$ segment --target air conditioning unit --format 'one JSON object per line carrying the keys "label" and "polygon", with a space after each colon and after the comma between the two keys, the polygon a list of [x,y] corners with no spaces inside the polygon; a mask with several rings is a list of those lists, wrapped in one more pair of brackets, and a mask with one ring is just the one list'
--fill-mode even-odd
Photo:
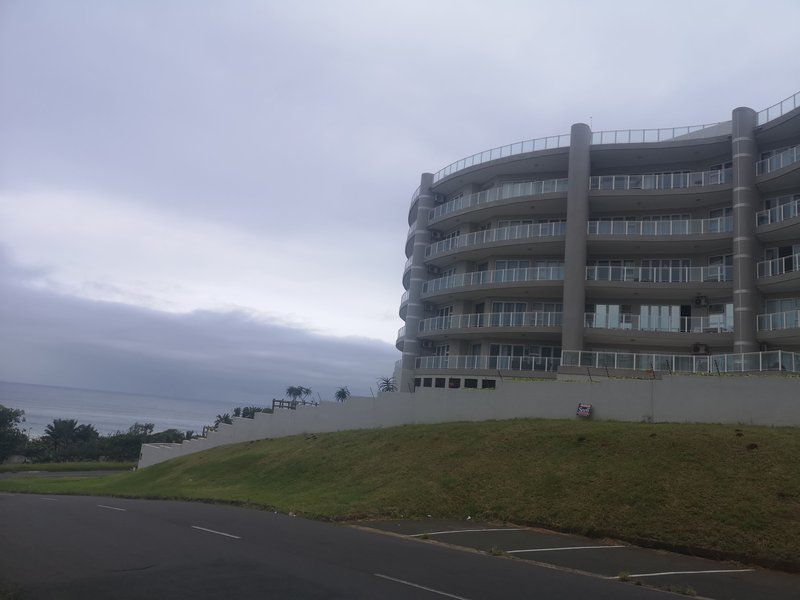
{"label": "air conditioning unit", "polygon": [[427,270],[428,274],[439,274],[441,273],[441,269],[437,267],[432,265],[427,265]]}
{"label": "air conditioning unit", "polygon": [[693,303],[695,307],[704,307],[708,306],[708,297],[706,296],[699,295],[694,298]]}
{"label": "air conditioning unit", "polygon": [[440,231],[434,230],[432,231],[431,232],[431,240],[433,241],[437,241],[442,239],[442,234]]}
{"label": "air conditioning unit", "polygon": [[423,340],[422,339],[421,344],[422,349],[425,349],[430,350],[434,348],[434,344],[433,341],[429,340]]}
{"label": "air conditioning unit", "polygon": [[696,343],[692,347],[692,354],[700,355],[704,354],[708,354],[708,348],[706,344]]}

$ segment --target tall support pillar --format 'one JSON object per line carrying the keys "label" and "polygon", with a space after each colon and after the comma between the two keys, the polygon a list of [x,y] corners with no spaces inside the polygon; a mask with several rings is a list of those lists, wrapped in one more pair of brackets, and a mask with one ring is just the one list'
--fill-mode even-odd
{"label": "tall support pillar", "polygon": [[433,184],[433,175],[429,173],[423,173],[421,179],[417,218],[414,224],[415,228],[410,275],[409,297],[407,306],[400,377],[398,384],[399,391],[404,392],[413,391],[413,376],[416,359],[421,354],[418,336],[419,324],[424,315],[424,306],[421,300],[422,285],[427,278],[426,267],[424,263],[425,249],[430,244],[431,234],[428,225],[428,216],[434,207],[434,196],[430,189]]}
{"label": "tall support pillar", "polygon": [[756,338],[756,319],[759,303],[759,297],[756,287],[756,263],[758,244],[755,235],[756,212],[759,196],[755,183],[755,166],[757,155],[755,132],[757,121],[757,114],[753,109],[744,107],[733,109],[732,120],[732,166],[733,188],[732,204],[733,216],[733,296],[734,318],[734,352],[751,352],[760,350]]}
{"label": "tall support pillar", "polygon": [[567,212],[565,244],[562,343],[562,350],[583,350],[584,336],[585,288],[585,277],[587,257],[587,226],[589,211],[589,188],[591,131],[588,125],[579,123],[571,126],[571,132],[568,169]]}

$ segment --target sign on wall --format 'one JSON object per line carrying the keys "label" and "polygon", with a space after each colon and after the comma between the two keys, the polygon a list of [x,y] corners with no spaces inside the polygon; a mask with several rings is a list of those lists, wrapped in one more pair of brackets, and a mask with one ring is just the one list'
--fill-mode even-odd
{"label": "sign on wall", "polygon": [[578,417],[582,417],[587,418],[591,417],[592,411],[592,405],[590,404],[579,403],[577,409],[576,414]]}

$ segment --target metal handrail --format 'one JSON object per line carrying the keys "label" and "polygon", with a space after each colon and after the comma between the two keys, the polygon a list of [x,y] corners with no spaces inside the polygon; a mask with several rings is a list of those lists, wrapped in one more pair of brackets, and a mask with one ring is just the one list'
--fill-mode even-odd
{"label": "metal handrail", "polygon": [[733,220],[731,216],[708,219],[672,220],[650,221],[611,221],[595,220],[587,222],[587,233],[591,235],[621,235],[644,236],[683,235],[693,235],[731,232],[733,227]]}
{"label": "metal handrail", "polygon": [[486,327],[561,327],[563,313],[538,311],[536,312],[516,312],[486,313],[465,314],[434,317],[422,320],[419,324],[419,329],[421,333],[454,329]]}
{"label": "metal handrail", "polygon": [[732,281],[732,266],[684,267],[648,267],[586,266],[586,281],[604,281],[656,283],[724,282]]}
{"label": "metal handrail", "polygon": [[758,226],[771,224],[800,216],[800,200],[795,200],[785,204],[768,209],[760,211],[756,213],[756,225]]}
{"label": "metal handrail", "polygon": [[756,165],[756,175],[763,175],[783,168],[799,161],[800,161],[800,144],[789,148],[779,153],[757,162]]}
{"label": "metal handrail", "polygon": [[770,260],[762,261],[757,264],[757,277],[760,278],[777,276],[800,270],[800,254],[795,254]]}
{"label": "metal handrail", "polygon": [[409,299],[410,290],[407,290],[402,294],[401,299],[401,305],[405,304]]}
{"label": "metal handrail", "polygon": [[721,124],[719,122],[699,125],[654,129],[637,129],[615,130],[600,131],[592,133],[591,144],[595,145],[602,144],[641,143],[658,142],[672,140],[679,137],[714,126]]}
{"label": "metal handrail", "polygon": [[757,315],[757,331],[768,331],[790,329],[800,328],[800,310],[796,309],[794,310],[786,311],[775,313],[767,313]]}
{"label": "metal handrail", "polygon": [[401,339],[405,337],[406,330],[406,326],[404,325],[398,329],[397,336],[397,340]]}
{"label": "metal handrail", "polygon": [[477,246],[494,242],[541,237],[548,237],[564,235],[566,231],[566,222],[556,222],[554,223],[537,223],[504,227],[473,232],[442,240],[428,246],[425,251],[426,257],[465,247]]}
{"label": "metal handrail", "polygon": [[679,333],[728,333],[733,331],[733,323],[726,323],[724,315],[705,317],[690,317],[674,316],[663,319],[657,317],[651,318],[636,314],[620,314],[614,322],[605,315],[600,316],[595,313],[585,312],[584,326],[589,328],[608,329],[616,329],[638,331],[668,332]]}
{"label": "metal handrail", "polygon": [[796,108],[800,107],[800,92],[798,92],[793,95],[767,108],[762,110],[757,113],[757,124],[762,125],[787,113]]}
{"label": "metal handrail", "polygon": [[452,356],[431,356],[417,357],[415,363],[415,369],[458,370],[482,370],[538,371],[553,372],[557,371],[560,364],[560,358],[525,356],[497,356],[477,355],[473,356],[456,355]]}
{"label": "metal handrail", "polygon": [[554,281],[563,280],[563,265],[550,267],[533,267],[480,271],[449,276],[431,280],[423,283],[422,295],[429,295],[442,290],[469,286],[489,284],[502,284],[535,281]]}
{"label": "metal handrail", "polygon": [[658,173],[627,175],[608,175],[590,176],[589,181],[590,190],[659,190],[678,189],[718,185],[730,182],[732,178],[732,168],[724,168],[697,172],[675,173]]}

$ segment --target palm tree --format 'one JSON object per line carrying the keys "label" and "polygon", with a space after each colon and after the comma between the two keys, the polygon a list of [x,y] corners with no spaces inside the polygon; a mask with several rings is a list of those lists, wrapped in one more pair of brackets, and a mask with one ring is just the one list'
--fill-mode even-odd
{"label": "palm tree", "polygon": [[57,460],[60,449],[65,449],[75,438],[77,426],[77,421],[74,419],[54,419],[53,423],[48,425],[45,429],[45,433],[44,437],[48,439],[53,443],[54,453]]}
{"label": "palm tree", "polygon": [[215,430],[221,423],[232,424],[232,420],[229,413],[225,413],[220,415],[218,414],[215,421],[214,426]]}
{"label": "palm tree", "polygon": [[299,385],[299,389],[301,394],[303,398],[303,401],[306,402],[307,397],[311,395],[313,391],[309,388],[304,387]]}
{"label": "palm tree", "polygon": [[289,386],[286,390],[286,394],[291,400],[296,401],[302,394],[302,386]]}
{"label": "palm tree", "polygon": [[397,392],[397,386],[394,377],[378,377],[377,382],[379,392]]}
{"label": "palm tree", "polygon": [[351,394],[347,386],[343,386],[338,389],[335,393],[335,399],[340,402],[343,402],[350,397]]}

